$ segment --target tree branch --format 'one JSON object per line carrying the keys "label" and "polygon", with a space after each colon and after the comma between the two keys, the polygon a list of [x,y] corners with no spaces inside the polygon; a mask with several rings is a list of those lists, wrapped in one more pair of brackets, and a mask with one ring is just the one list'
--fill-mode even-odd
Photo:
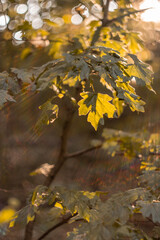
{"label": "tree branch", "polygon": [[[68,113],[65,121],[63,126],[61,138],[61,142],[60,146],[59,155],[56,163],[54,168],[52,169],[50,173],[47,177],[44,183],[45,186],[49,187],[52,182],[63,165],[66,159],[65,157],[67,148],[67,144],[68,136],[70,129],[70,128],[74,113],[76,110],[74,106],[73,107],[73,103],[69,103],[70,106],[67,106],[67,113]],[[34,225],[34,221],[30,222],[26,225],[25,237],[24,240],[31,240],[32,238],[33,231]]]}
{"label": "tree branch", "polygon": [[102,4],[103,13],[104,13],[102,21],[101,19],[102,25],[98,27],[97,28],[92,38],[91,42],[91,46],[94,46],[97,41],[98,41],[101,31],[101,29],[105,26],[103,25],[107,22],[105,21],[108,21],[108,16],[109,8],[110,0],[107,0],[106,4],[104,4],[106,5]]}
{"label": "tree branch", "polygon": [[36,240],[41,240],[45,238],[48,234],[57,228],[63,225],[68,222],[71,218],[77,215],[77,214],[76,212],[73,216],[71,213],[69,213],[65,215],[61,221],[49,229],[42,235]]}
{"label": "tree branch", "polygon": [[110,20],[105,21],[103,25],[104,27],[109,25],[114,22],[119,22],[119,21],[127,16],[131,16],[130,15],[138,13],[143,12],[151,8],[145,8],[147,9],[138,10],[124,14],[118,17],[114,18]]}
{"label": "tree branch", "polygon": [[63,165],[66,159],[65,157],[67,149],[67,144],[68,136],[70,129],[71,124],[75,110],[75,107],[74,109],[72,104],[72,109],[70,106],[70,110],[68,107],[68,113],[65,121],[63,126],[61,138],[61,142],[59,154],[57,161],[54,168],[51,171],[49,175],[46,179],[44,183],[45,186],[50,186],[50,185],[59,171]]}
{"label": "tree branch", "polygon": [[36,213],[35,216],[35,217],[33,221],[28,222],[27,226],[26,224],[25,235],[24,240],[31,240],[32,238],[34,226],[35,221],[36,217]]}
{"label": "tree branch", "polygon": [[[66,159],[77,156],[79,156],[95,149],[95,147],[92,147],[88,149],[83,150],[79,152],[67,155],[66,156],[67,146],[68,135],[69,133],[71,124],[74,114],[76,110],[73,106],[73,104],[72,103],[72,107],[67,109],[68,114],[63,126],[61,138],[61,142],[59,154],[57,161],[54,168],[51,171],[49,175],[46,179],[44,185],[46,186],[50,186],[50,185],[63,165]],[[109,5],[110,1],[111,0],[107,0],[107,1],[106,5],[103,5],[104,13],[104,14],[101,27],[98,27],[94,34],[91,42],[91,46],[92,46],[98,41],[100,34],[102,28],[116,21],[118,21],[126,16],[131,16],[129,15],[133,14],[147,10],[147,9],[136,11],[131,13],[125,14],[119,17],[108,20]],[[24,240],[31,240],[32,238],[34,224],[34,220],[33,222],[29,222],[26,227],[25,236]],[[72,216],[70,214],[70,217],[62,220],[63,221],[53,227],[52,228],[47,234],[48,234],[56,228],[62,225],[68,221]],[[42,239],[46,236],[46,232],[45,235],[40,237],[39,240]],[[78,95],[79,89],[77,89],[76,97]],[[39,77],[42,75],[38,76]]]}
{"label": "tree branch", "polygon": [[[99,39],[102,28],[108,26],[114,22],[118,22],[119,21],[127,16],[131,16],[130,15],[146,11],[147,10],[151,8],[141,9],[143,10],[138,10],[124,14],[120,16],[109,20],[108,18],[108,14],[106,5],[103,7],[106,8],[106,10],[105,8],[106,13],[104,13],[104,17],[102,21],[102,25],[98,27],[97,28],[94,34],[91,42],[91,46],[95,46],[94,45],[98,40]],[[109,3],[108,0],[107,3]],[[109,9],[109,6],[108,7]]]}
{"label": "tree branch", "polygon": [[98,149],[102,147],[102,144],[95,146],[79,151],[78,151],[74,153],[68,154],[64,157],[67,159],[69,158],[73,158],[79,156],[80,156],[88,152],[90,152],[96,149]]}
{"label": "tree branch", "polygon": [[102,27],[104,25],[107,20],[108,22],[108,16],[109,8],[110,0],[107,0],[106,4],[104,5],[103,6],[103,14],[104,12],[102,23]]}
{"label": "tree branch", "polygon": [[151,218],[147,217],[145,218],[149,220],[148,221],[152,223],[154,225],[160,227],[160,223],[155,223]]}

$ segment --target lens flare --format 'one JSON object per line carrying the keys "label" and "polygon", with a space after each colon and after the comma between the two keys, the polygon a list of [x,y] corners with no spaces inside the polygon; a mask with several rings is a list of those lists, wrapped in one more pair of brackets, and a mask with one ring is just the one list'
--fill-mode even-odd
{"label": "lens flare", "polygon": [[150,8],[152,8],[145,11],[145,12],[141,14],[141,19],[146,22],[156,22],[156,23],[160,22],[160,2],[157,0],[151,0],[153,1],[148,0],[144,0],[140,5],[140,9]]}

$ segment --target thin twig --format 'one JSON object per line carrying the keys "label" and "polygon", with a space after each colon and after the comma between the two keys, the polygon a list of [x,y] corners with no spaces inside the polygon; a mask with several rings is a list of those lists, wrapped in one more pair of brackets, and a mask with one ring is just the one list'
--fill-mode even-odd
{"label": "thin twig", "polygon": [[104,16],[105,18],[103,18],[102,23],[102,25],[98,27],[97,28],[94,34],[91,42],[91,46],[94,46],[95,44],[98,40],[100,36],[101,31],[103,27],[106,27],[110,25],[115,22],[119,22],[122,19],[133,14],[134,14],[146,11],[147,10],[151,8],[145,8],[147,9],[138,10],[124,14],[118,17],[111,19],[107,19],[106,17],[108,17],[108,12],[107,15],[105,13]]}
{"label": "thin twig", "polygon": [[145,8],[147,9],[138,10],[127,13],[120,16],[112,19],[110,20],[105,21],[103,25],[103,26],[107,26],[114,22],[118,22],[122,19],[128,16],[128,17],[133,14],[140,13],[150,9],[151,8]]}
{"label": "thin twig", "polygon": [[160,225],[159,223],[155,223],[151,218],[147,217],[145,218],[149,220],[148,221],[152,223],[154,225],[159,227]]}
{"label": "thin twig", "polygon": [[102,144],[95,146],[85,149],[84,149],[80,151],[75,152],[75,153],[68,154],[64,157],[66,158],[69,159],[67,158],[72,158],[83,155],[84,154],[92,151],[98,149],[102,147]]}
{"label": "thin twig", "polygon": [[14,190],[9,190],[0,188],[0,191],[8,193],[9,192],[14,192]]}
{"label": "thin twig", "polygon": [[61,221],[49,229],[42,235],[36,240],[41,240],[45,238],[48,234],[57,228],[63,225],[68,222],[71,218],[77,215],[77,214],[76,212],[73,216],[71,213],[69,213],[65,215]]}

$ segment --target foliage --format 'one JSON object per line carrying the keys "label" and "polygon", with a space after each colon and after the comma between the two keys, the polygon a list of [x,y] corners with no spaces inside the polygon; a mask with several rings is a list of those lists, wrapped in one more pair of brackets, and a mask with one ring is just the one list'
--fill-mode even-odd
{"label": "foliage", "polygon": [[[15,214],[11,221],[9,226],[20,225],[28,225],[39,219],[39,225],[46,226],[41,216],[46,213],[48,220],[48,226],[52,225],[51,230],[67,222],[71,223],[81,221],[82,223],[70,233],[67,234],[67,240],[78,239],[91,240],[116,239],[152,239],[148,235],[131,222],[131,218],[138,213],[156,224],[160,224],[160,219],[157,213],[160,209],[159,197],[160,179],[159,158],[154,159],[153,139],[158,136],[146,134],[146,139],[142,133],[127,133],[110,129],[103,129],[102,140],[92,142],[95,148],[100,147],[107,149],[109,155],[122,154],[130,158],[139,156],[141,163],[142,175],[138,178],[144,188],[140,187],[122,193],[118,193],[102,201],[102,192],[89,192],[72,190],[61,187],[49,187],[55,176],[67,158],[66,145],[70,123],[74,114],[87,116],[87,120],[96,131],[100,124],[103,125],[106,117],[111,118],[118,118],[123,113],[124,107],[128,106],[132,111],[143,112],[145,103],[137,93],[135,88],[139,85],[143,86],[152,91],[152,72],[149,66],[138,59],[135,54],[143,45],[138,33],[129,31],[126,26],[131,16],[135,16],[139,11],[133,8],[130,0],[116,0],[117,8],[112,12],[107,11],[111,1],[81,1],[78,6],[74,7],[74,11],[82,17],[83,21],[79,31],[70,21],[71,16],[56,12],[57,16],[63,20],[63,26],[50,17],[43,17],[43,8],[39,13],[44,23],[37,30],[32,20],[32,28],[29,20],[19,22],[17,30],[23,30],[23,37],[32,43],[40,36],[43,41],[49,40],[48,54],[53,56],[53,60],[39,67],[34,67],[30,69],[20,69],[12,68],[9,73],[4,72],[0,74],[0,108],[8,101],[15,101],[17,94],[31,92],[39,93],[45,91],[50,93],[48,98],[39,108],[41,112],[34,129],[36,134],[40,133],[45,124],[53,124],[58,117],[58,110],[65,101],[68,114],[63,128],[62,139],[59,156],[56,165],[49,168],[46,173],[43,165],[31,174],[44,173],[48,176],[46,183],[36,187],[28,201],[28,205]],[[30,53],[30,49],[24,49],[21,56],[23,60]],[[96,16],[94,20],[86,15],[84,11],[88,11],[89,16]],[[94,11],[92,6],[98,6],[99,10]],[[76,36],[70,37],[74,28]],[[6,223],[6,215],[5,215],[3,223]],[[27,230],[27,235],[32,231]],[[25,239],[31,239],[31,235]],[[45,8],[47,3],[43,2]]]}

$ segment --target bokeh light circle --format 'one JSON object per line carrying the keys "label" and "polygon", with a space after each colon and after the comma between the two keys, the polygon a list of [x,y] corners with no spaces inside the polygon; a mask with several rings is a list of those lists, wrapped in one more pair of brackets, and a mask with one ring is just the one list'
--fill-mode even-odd
{"label": "bokeh light circle", "polygon": [[18,31],[14,33],[13,34],[14,39],[18,41],[22,41],[22,31]]}
{"label": "bokeh light circle", "polygon": [[78,25],[82,23],[83,19],[79,14],[75,14],[71,17],[71,21],[74,25]]}
{"label": "bokeh light circle", "polygon": [[27,10],[28,8],[26,4],[20,4],[16,6],[16,10],[18,14],[24,14]]}
{"label": "bokeh light circle", "polygon": [[32,23],[32,27],[35,29],[38,29],[42,27],[43,26],[43,22],[41,18],[37,17],[38,18],[33,19]]}
{"label": "bokeh light circle", "polygon": [[4,14],[2,15],[0,15],[0,27],[4,27],[9,23],[10,19],[10,17],[8,15]]}

